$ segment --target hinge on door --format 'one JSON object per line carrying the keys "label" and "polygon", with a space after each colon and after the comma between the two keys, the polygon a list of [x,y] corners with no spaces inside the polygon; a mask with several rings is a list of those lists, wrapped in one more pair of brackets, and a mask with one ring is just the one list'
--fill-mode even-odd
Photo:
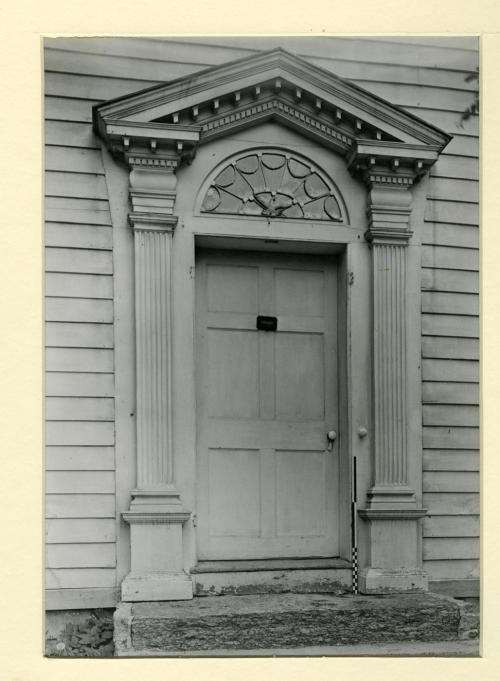
{"label": "hinge on door", "polygon": [[192,521],[193,527],[197,528],[197,515],[193,513],[192,516]]}

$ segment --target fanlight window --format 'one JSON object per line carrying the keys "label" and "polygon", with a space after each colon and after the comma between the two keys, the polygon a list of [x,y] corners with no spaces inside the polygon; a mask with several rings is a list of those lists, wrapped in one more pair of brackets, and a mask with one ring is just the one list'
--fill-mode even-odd
{"label": "fanlight window", "polygon": [[262,152],[247,155],[226,166],[214,179],[205,196],[201,208],[203,213],[236,214],[294,219],[306,219],[342,222],[343,218],[341,208],[332,188],[312,166],[287,154]]}

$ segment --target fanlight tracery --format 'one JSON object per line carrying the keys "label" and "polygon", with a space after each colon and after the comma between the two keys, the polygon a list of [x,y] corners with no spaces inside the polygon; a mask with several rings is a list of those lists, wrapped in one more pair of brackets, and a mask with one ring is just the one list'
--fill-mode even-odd
{"label": "fanlight tracery", "polygon": [[279,217],[290,219],[305,219],[343,222],[342,210],[333,189],[318,172],[315,168],[303,161],[283,153],[268,153],[262,152],[247,155],[227,165],[214,179],[205,195],[201,209],[203,213],[236,214],[252,216]]}

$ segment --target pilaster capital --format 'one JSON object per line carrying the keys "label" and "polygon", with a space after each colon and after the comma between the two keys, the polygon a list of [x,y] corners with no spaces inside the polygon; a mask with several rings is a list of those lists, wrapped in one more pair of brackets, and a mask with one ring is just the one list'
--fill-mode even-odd
{"label": "pilaster capital", "polygon": [[396,173],[390,174],[377,175],[369,173],[367,181],[368,186],[367,205],[368,227],[365,237],[371,243],[388,245],[393,244],[406,245],[414,232],[410,229],[410,221],[413,197],[410,188],[413,182],[411,178],[406,176],[400,177]]}
{"label": "pilaster capital", "polygon": [[173,233],[176,227],[178,220],[177,216],[160,213],[146,212],[132,212],[128,214],[129,223],[134,233],[145,232]]}
{"label": "pilaster capital", "polygon": [[439,145],[429,145],[373,139],[356,139],[347,157],[347,164],[351,174],[366,183],[370,189],[376,186],[388,186],[404,188],[409,188],[423,176],[437,160],[441,149]]}
{"label": "pilaster capital", "polygon": [[195,154],[200,135],[201,126],[134,121],[123,121],[112,118],[98,117],[97,128],[101,136],[114,156],[127,163],[131,170],[137,168],[175,172],[178,166],[184,162],[190,163]]}

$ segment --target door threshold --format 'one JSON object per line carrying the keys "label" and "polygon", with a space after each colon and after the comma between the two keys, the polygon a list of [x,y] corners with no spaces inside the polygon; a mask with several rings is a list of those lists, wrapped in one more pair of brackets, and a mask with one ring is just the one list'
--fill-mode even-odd
{"label": "door threshold", "polygon": [[348,569],[352,566],[350,561],[337,557],[332,558],[294,558],[272,559],[234,560],[209,560],[199,561],[196,566],[191,569],[191,573],[195,574],[225,572],[251,572],[268,571],[301,570],[340,569]]}

